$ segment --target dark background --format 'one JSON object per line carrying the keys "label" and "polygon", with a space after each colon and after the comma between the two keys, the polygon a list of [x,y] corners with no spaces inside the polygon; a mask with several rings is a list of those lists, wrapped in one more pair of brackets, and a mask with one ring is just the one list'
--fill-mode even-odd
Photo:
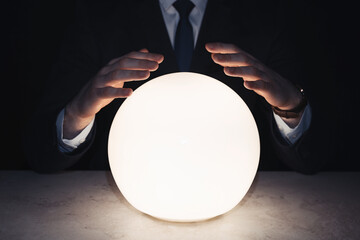
{"label": "dark background", "polygon": [[[50,1],[40,0],[23,0],[21,1],[3,1],[1,5],[1,30],[2,34],[1,53],[1,127],[1,152],[0,169],[28,169],[24,157],[22,145],[22,137],[26,123],[41,98],[52,64],[57,58],[62,39],[69,25],[74,21],[76,13],[76,0],[54,0]],[[289,9],[287,18],[295,30],[297,42],[301,43],[303,53],[309,62],[318,63],[312,65],[312,71],[322,71],[327,68],[325,75],[332,89],[330,93],[321,91],[321,86],[317,87],[319,94],[325,97],[331,96],[337,100],[333,108],[334,117],[338,118],[336,126],[328,131],[336,131],[338,145],[336,161],[329,164],[325,170],[338,171],[360,171],[359,157],[355,153],[359,142],[358,125],[355,121],[355,114],[359,118],[359,93],[358,88],[360,79],[358,73],[360,68],[358,59],[359,47],[359,19],[357,15],[355,6],[350,5],[350,1],[339,1],[335,2],[302,0],[298,1],[285,1]],[[315,47],[317,55],[313,54]]]}

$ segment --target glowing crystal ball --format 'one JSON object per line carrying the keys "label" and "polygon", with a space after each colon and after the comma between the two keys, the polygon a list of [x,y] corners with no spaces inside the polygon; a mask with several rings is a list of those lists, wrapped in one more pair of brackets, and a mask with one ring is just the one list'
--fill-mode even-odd
{"label": "glowing crystal ball", "polygon": [[142,212],[157,218],[172,221],[187,222],[205,220],[226,213],[237,205],[245,195],[251,185],[256,174],[259,161],[260,145],[257,127],[253,117],[245,102],[229,87],[217,80],[201,74],[183,72],[163,75],[144,84],[136,90],[123,103],[114,117],[109,136],[108,151],[111,171],[118,187],[123,195],[131,205]]}

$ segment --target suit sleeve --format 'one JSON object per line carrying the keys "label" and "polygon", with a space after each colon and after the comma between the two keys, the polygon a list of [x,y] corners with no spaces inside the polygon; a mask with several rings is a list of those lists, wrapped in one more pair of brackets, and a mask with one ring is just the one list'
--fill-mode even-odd
{"label": "suit sleeve", "polygon": [[[93,142],[91,138],[84,144],[80,145],[76,150],[71,153],[64,153],[59,150],[56,129],[56,119],[58,114],[86,83],[95,75],[99,68],[98,57],[98,47],[85,14],[86,8],[82,7],[82,12],[78,12],[78,19],[76,22],[64,37],[64,42],[57,61],[52,69],[52,73],[47,83],[41,103],[29,121],[25,138],[24,145],[27,161],[30,167],[34,170],[40,172],[54,172],[66,169],[74,165],[87,151]],[[92,137],[96,129],[96,123],[93,129]]]}
{"label": "suit sleeve", "polygon": [[315,35],[311,35],[311,29],[306,31],[307,35],[303,34],[295,25],[279,24],[279,30],[273,42],[267,65],[274,70],[287,79],[303,87],[312,110],[312,120],[309,128],[295,144],[290,144],[282,138],[271,111],[267,111],[272,136],[274,140],[273,145],[277,154],[284,164],[296,171],[307,174],[311,174],[319,171],[325,168],[333,159],[336,147],[335,140],[335,129],[337,125],[335,102],[332,94],[334,89],[332,84],[333,80],[324,58],[322,50]]}

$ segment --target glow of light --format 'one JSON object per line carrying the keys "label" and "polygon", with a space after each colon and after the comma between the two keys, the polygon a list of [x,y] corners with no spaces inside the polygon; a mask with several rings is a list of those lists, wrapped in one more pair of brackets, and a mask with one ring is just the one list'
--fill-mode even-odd
{"label": "glow of light", "polygon": [[123,195],[131,205],[142,212],[157,218],[171,221],[188,222],[204,220],[226,213],[237,205],[248,191],[255,176],[259,162],[260,146],[258,131],[255,121],[249,109],[241,97],[230,88],[216,79],[200,74],[183,72],[164,75],[149,81],[138,88],[131,96],[126,99],[119,109],[114,118],[109,135],[108,152],[111,171],[118,187]]}

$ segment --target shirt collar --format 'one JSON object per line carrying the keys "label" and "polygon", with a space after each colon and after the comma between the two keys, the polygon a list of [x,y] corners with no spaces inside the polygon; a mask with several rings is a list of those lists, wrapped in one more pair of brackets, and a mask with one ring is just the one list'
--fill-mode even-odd
{"label": "shirt collar", "polygon": [[[201,11],[204,12],[206,7],[207,1],[208,0],[191,0],[195,6],[197,8]],[[166,10],[168,10],[173,4],[176,0],[159,0],[160,5]]]}

